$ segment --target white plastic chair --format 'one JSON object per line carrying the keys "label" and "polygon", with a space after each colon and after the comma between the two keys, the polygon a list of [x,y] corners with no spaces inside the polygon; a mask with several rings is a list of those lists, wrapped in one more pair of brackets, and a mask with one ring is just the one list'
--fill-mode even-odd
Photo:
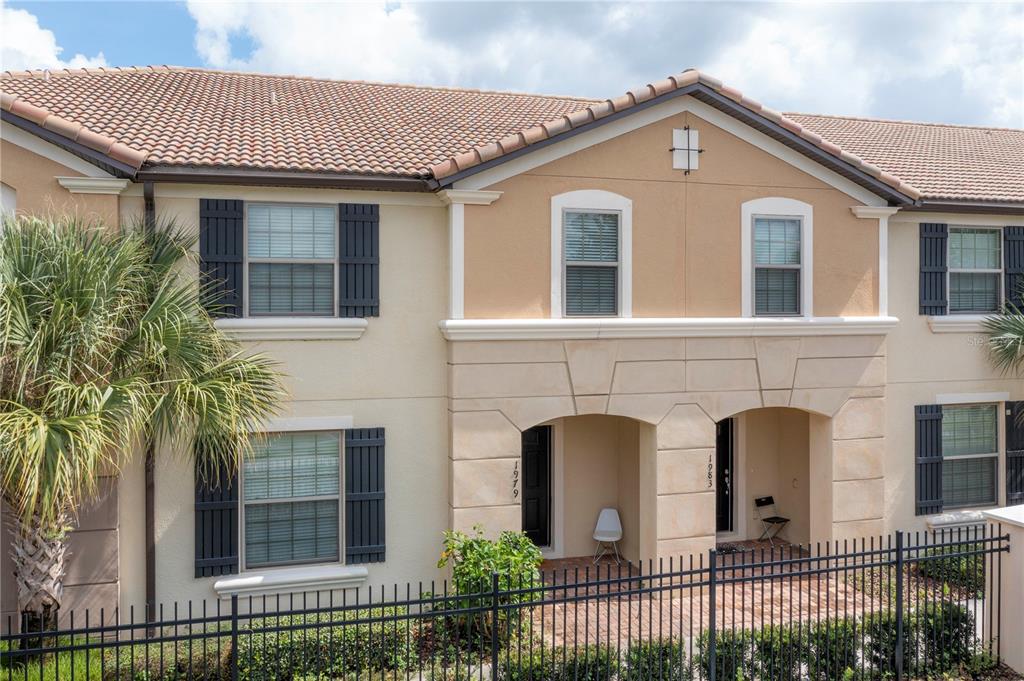
{"label": "white plastic chair", "polygon": [[616,564],[621,564],[617,544],[622,538],[623,532],[620,517],[615,508],[605,508],[600,511],[593,537],[597,543],[594,556],[595,564],[608,553],[610,547],[614,553]]}

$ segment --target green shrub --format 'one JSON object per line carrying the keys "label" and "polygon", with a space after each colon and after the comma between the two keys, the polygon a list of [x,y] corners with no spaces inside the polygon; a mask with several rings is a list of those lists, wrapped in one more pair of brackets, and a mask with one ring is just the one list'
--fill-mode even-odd
{"label": "green shrub", "polygon": [[[542,560],[541,552],[523,532],[503,531],[496,540],[485,539],[481,526],[475,526],[473,536],[460,531],[445,531],[444,536],[444,548],[438,563],[438,568],[451,567],[453,594],[464,598],[448,601],[447,608],[476,608],[491,604],[494,574],[498,574],[498,588],[503,592],[516,591],[540,582],[539,566]],[[459,642],[459,647],[482,651],[489,647],[492,635],[496,635],[505,642],[517,630],[516,623],[522,624],[521,611],[516,609],[502,609],[497,623],[491,622],[491,614],[456,615],[436,621],[434,626],[436,638]],[[524,603],[534,599],[537,592],[527,591],[523,593],[506,593],[498,599],[504,605]]]}
{"label": "green shrub", "polygon": [[108,651],[104,667],[104,681],[224,681],[230,678],[229,670],[231,649],[230,640],[225,638],[218,639],[212,639],[184,641],[152,644],[138,644]]}
{"label": "green shrub", "polygon": [[[893,675],[897,665],[896,649],[898,640],[896,614],[890,610],[869,615],[862,621],[864,644],[863,654],[868,667],[886,677]],[[911,670],[914,654],[914,644],[917,640],[915,629],[916,622],[911,614],[906,614],[904,618],[903,633],[903,669]]]}
{"label": "green shrub", "polygon": [[499,661],[498,677],[499,681],[609,681],[615,678],[619,668],[617,652],[603,645],[591,645],[576,647],[538,647],[520,652],[513,651],[503,655]]}
{"label": "green shrub", "polygon": [[[917,563],[917,570],[923,576],[940,581],[944,584],[964,590],[979,597],[984,593],[985,581],[984,562],[986,554],[982,553],[985,547],[982,543],[957,546],[948,546],[927,551]],[[973,555],[950,555],[970,552]]]}
{"label": "green shrub", "polygon": [[804,659],[807,665],[808,676],[815,681],[830,681],[841,678],[847,670],[856,667],[859,646],[857,625],[854,621],[843,618],[835,618],[808,624],[805,631],[805,654]]}
{"label": "green shrub", "polygon": [[[405,610],[397,608],[370,608],[308,616],[270,617],[253,620],[250,625],[253,632],[239,637],[238,664],[241,678],[265,681],[292,681],[304,677],[323,675],[334,678],[343,677],[349,674],[406,669],[415,658],[414,637],[410,621],[406,619],[387,619],[406,614]],[[302,629],[275,631],[274,627],[303,625]],[[350,622],[369,618],[375,621],[355,623]]]}
{"label": "green shrub", "polygon": [[763,679],[794,679],[799,678],[800,665],[805,656],[803,637],[790,626],[767,625],[754,633],[753,650],[753,665],[756,678]]}
{"label": "green shrub", "polygon": [[[715,676],[717,681],[726,681],[747,680],[753,678],[752,640],[753,636],[751,632],[746,630],[737,631],[725,630],[716,632]],[[699,678],[706,678],[710,663],[710,641],[708,631],[703,631],[698,641],[698,652],[695,663],[701,672]]]}
{"label": "green shrub", "polygon": [[931,603],[916,613],[916,629],[919,634],[922,651],[921,658],[925,667],[922,671],[942,673],[955,670],[971,662],[975,656],[976,650],[975,620],[973,614],[966,608],[956,603]]}
{"label": "green shrub", "polygon": [[671,639],[649,641],[640,641],[631,645],[625,656],[625,668],[620,675],[620,681],[691,681],[692,671],[687,663],[685,648],[683,641]]}

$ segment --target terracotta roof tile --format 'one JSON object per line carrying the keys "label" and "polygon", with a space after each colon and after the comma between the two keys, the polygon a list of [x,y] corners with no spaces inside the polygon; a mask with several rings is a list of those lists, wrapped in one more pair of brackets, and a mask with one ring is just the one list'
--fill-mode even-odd
{"label": "terracotta roof tile", "polygon": [[607,100],[226,72],[189,68],[157,66],[0,74],[0,107],[137,168],[144,164],[385,175],[442,179],[698,82],[907,195],[939,199],[1024,202],[1024,131],[778,113],[706,74],[690,69]]}

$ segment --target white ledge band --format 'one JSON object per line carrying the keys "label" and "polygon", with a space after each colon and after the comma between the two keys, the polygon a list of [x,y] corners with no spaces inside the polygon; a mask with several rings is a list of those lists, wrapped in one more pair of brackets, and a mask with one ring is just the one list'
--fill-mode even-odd
{"label": "white ledge band", "polygon": [[246,341],[289,340],[357,340],[362,336],[368,325],[367,320],[362,318],[294,317],[274,317],[272,318],[228,318],[216,320],[215,325],[234,339]]}
{"label": "white ledge band", "polygon": [[444,337],[449,340],[516,340],[628,338],[728,337],[779,336],[879,335],[888,333],[898,322],[897,317],[880,317],[752,318],[743,317],[721,318],[624,318],[498,319],[480,320],[454,319],[442,321],[439,326]]}

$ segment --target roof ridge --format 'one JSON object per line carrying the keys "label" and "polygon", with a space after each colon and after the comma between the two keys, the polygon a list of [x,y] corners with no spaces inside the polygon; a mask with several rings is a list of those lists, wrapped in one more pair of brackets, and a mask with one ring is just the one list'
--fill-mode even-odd
{"label": "roof ridge", "polygon": [[909,125],[916,125],[934,127],[970,129],[975,130],[1005,131],[1012,132],[1024,132],[1024,128],[1019,128],[992,126],[922,121],[904,119],[891,119],[878,117],[831,114],[823,114],[803,112],[783,112],[787,116],[804,116],[818,118],[827,118],[843,120],[873,122]]}
{"label": "roof ridge", "polygon": [[34,105],[19,97],[0,90],[0,109],[20,118],[24,119],[42,128],[101,153],[114,160],[132,167],[138,170],[149,156],[149,152],[133,148],[108,135],[95,132],[84,125],[55,114],[44,108]]}
{"label": "roof ridge", "polygon": [[681,72],[630,90],[616,97],[597,101],[584,108],[543,123],[519,130],[500,139],[451,156],[442,162],[430,165],[430,173],[439,181],[528,146],[553,138],[675,91],[701,84],[755,114],[763,117],[815,146],[823,152],[856,168],[895,190],[914,199],[920,198],[921,192],[908,182],[868,162],[795,121],[784,114],[765,106],[718,79],[695,68],[688,68]]}
{"label": "roof ridge", "polygon": [[0,80],[35,78],[45,79],[47,74],[54,77],[118,75],[125,73],[140,73],[189,72],[236,76],[247,76],[302,81],[364,85],[422,90],[531,97],[579,102],[596,103],[603,100],[597,98],[577,96],[565,94],[554,94],[507,90],[378,81],[374,80],[334,78],[301,75],[295,74],[279,74],[254,71],[228,70],[190,66],[162,65],[151,65],[147,66],[105,67],[50,69],[38,69],[18,71],[5,71],[0,74]]}

